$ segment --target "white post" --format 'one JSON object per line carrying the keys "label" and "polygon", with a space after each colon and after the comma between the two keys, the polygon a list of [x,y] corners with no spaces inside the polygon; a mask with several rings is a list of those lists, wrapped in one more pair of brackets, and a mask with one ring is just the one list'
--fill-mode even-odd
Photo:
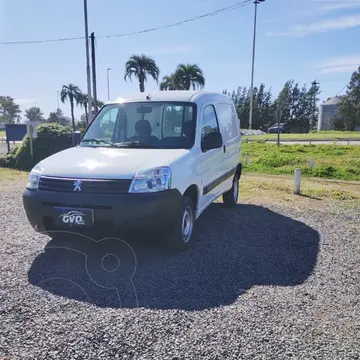
{"label": "white post", "polygon": [[247,166],[249,163],[249,157],[247,153],[245,156],[245,162]]}
{"label": "white post", "polygon": [[294,172],[294,193],[298,195],[300,194],[301,180],[301,169],[295,169]]}
{"label": "white post", "polygon": [[313,168],[314,166],[314,160],[312,159],[310,159],[310,168]]}

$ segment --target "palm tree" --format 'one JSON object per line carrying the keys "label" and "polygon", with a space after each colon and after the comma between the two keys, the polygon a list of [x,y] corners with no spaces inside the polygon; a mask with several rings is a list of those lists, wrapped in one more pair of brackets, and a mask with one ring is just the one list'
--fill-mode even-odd
{"label": "palm tree", "polygon": [[153,59],[143,54],[140,55],[132,55],[125,65],[125,73],[124,80],[131,79],[132,75],[133,75],[138,79],[139,83],[140,92],[145,92],[145,83],[147,80],[147,76],[150,75],[157,83],[160,71],[158,67]]}
{"label": "palm tree", "polygon": [[177,83],[183,84],[185,90],[189,90],[191,86],[194,90],[198,87],[203,88],[205,84],[205,79],[201,70],[198,65],[194,64],[180,64],[177,68],[174,75]]}
{"label": "palm tree", "polygon": [[98,109],[102,108],[105,104],[103,101],[97,100],[97,105]]}
{"label": "palm tree", "polygon": [[164,76],[160,84],[160,89],[161,91],[166,90],[184,90],[184,85],[176,81],[178,80],[175,78],[175,74],[171,74],[170,76]]}
{"label": "palm tree", "polygon": [[84,93],[81,92],[78,100],[78,104],[82,107],[83,107],[85,111],[86,123],[87,125],[88,123],[88,95]]}
{"label": "palm tree", "polygon": [[[80,106],[84,108],[85,112],[86,120],[86,124],[88,124],[88,94],[82,93],[81,93],[79,98],[78,103]],[[104,102],[97,100],[97,108],[99,109],[103,107],[104,106]]]}
{"label": "palm tree", "polygon": [[67,85],[63,85],[60,96],[62,104],[63,103],[68,100],[70,103],[71,111],[72,123],[74,131],[75,131],[75,126],[74,107],[74,103],[79,104],[79,102],[81,95],[81,91],[78,86],[77,86],[73,84],[69,84]]}

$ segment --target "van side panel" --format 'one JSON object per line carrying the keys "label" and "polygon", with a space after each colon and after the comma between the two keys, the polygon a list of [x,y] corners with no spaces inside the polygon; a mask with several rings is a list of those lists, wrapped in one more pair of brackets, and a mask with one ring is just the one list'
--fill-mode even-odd
{"label": "van side panel", "polygon": [[[220,125],[220,129],[223,137],[223,143],[225,146],[224,158],[223,163],[223,171],[224,173],[232,169],[236,168],[241,161],[241,140],[239,119],[238,119],[234,105],[230,102],[220,102],[216,104],[216,109]],[[225,186],[225,190],[231,189],[232,185],[232,178],[230,178],[228,182]]]}

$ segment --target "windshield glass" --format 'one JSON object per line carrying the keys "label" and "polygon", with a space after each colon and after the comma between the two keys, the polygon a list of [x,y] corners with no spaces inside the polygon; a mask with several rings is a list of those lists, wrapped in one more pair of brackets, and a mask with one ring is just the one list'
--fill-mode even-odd
{"label": "windshield glass", "polygon": [[129,102],[131,103],[111,104],[105,106],[96,117],[87,130],[79,146],[106,147],[124,147],[147,148],[183,148],[187,149],[192,147],[194,143],[196,123],[196,105],[192,103],[174,102]]}

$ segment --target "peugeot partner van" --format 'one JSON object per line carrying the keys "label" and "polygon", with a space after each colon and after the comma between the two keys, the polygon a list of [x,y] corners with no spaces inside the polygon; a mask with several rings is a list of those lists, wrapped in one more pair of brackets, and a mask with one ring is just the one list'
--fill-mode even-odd
{"label": "peugeot partner van", "polygon": [[77,145],[57,153],[41,161],[31,170],[23,197],[23,202],[28,220],[35,230],[49,233],[53,230],[70,229],[75,232],[109,225],[123,230],[160,228],[168,243],[174,248],[181,249],[188,247],[191,242],[195,221],[212,202],[221,196],[225,205],[231,207],[237,204],[240,178],[242,169],[240,123],[233,102],[228,96],[202,91],[159,91],[148,95],[141,93],[131,97],[121,98],[102,107],[88,127]]}

